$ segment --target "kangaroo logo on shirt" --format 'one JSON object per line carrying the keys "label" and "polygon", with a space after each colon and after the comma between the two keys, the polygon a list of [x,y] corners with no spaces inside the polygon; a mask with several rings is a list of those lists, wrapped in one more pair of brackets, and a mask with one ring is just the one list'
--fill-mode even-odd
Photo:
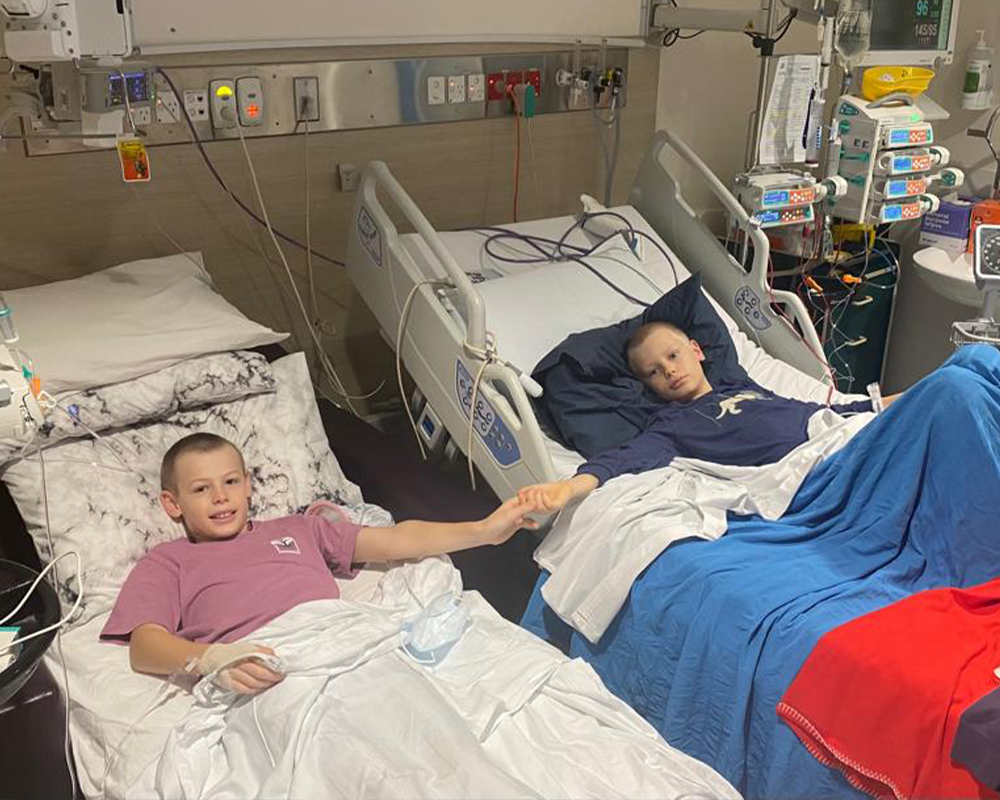
{"label": "kangaroo logo on shirt", "polygon": [[297,542],[293,537],[287,536],[283,538],[271,540],[271,543],[279,554],[300,554],[300,550]]}
{"label": "kangaroo logo on shirt", "polygon": [[763,395],[755,391],[741,391],[731,397],[726,398],[719,402],[720,412],[715,418],[717,420],[721,419],[728,414],[735,415],[742,413],[742,409],[739,408],[740,403],[751,400],[762,400],[766,399]]}

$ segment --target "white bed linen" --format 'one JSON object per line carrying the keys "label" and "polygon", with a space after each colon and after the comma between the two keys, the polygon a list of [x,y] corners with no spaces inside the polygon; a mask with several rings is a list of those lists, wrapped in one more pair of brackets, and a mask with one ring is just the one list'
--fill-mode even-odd
{"label": "white bed linen", "polygon": [[813,466],[845,445],[874,415],[869,413],[843,418],[826,409],[814,415],[809,424],[810,440],[774,464],[757,467],[725,466],[688,458],[675,459],[668,467],[635,475],[624,475],[609,481],[579,503],[566,508],[534,554],[537,563],[552,574],[541,590],[546,603],[566,622],[596,644],[623,605],[637,576],[673,542],[685,537],[718,538],[727,530],[726,513],[758,514],[767,519],[779,519]]}
{"label": "white bed linen", "polygon": [[[111,612],[105,611],[87,622],[64,633],[62,643],[70,684],[71,705],[70,728],[77,771],[83,793],[90,798],[104,795],[105,771],[109,766],[107,797],[124,797],[126,786],[134,784],[146,769],[159,758],[172,726],[181,719],[194,702],[191,694],[158,678],[133,672],[129,666],[128,647],[99,641],[99,634]],[[353,601],[371,601],[385,569],[364,569],[352,580],[338,580],[343,598]],[[63,679],[57,646],[53,646],[45,654],[46,665],[61,686]]]}
{"label": "white bed linen", "polygon": [[430,559],[391,570],[385,575],[371,604],[321,600],[297,607],[255,633],[255,638],[272,644],[288,665],[287,680],[252,701],[232,698],[205,681],[198,686],[184,720],[171,733],[158,767],[149,767],[129,797],[241,797],[430,797],[738,797],[735,791],[709,767],[669,747],[640,716],[608,692],[588,665],[568,658],[520,628],[502,619],[473,591],[462,595],[471,612],[473,622],[443,662],[432,669],[416,664],[399,650],[399,624],[441,591],[460,587],[458,575],[446,559]]}

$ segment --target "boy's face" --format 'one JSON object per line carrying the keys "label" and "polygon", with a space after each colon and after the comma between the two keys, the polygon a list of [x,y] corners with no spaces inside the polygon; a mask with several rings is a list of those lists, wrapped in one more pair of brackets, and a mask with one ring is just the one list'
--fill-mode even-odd
{"label": "boy's face", "polygon": [[174,491],[164,489],[161,493],[161,502],[168,515],[177,522],[182,522],[189,536],[197,542],[228,539],[241,532],[247,523],[251,485],[240,455],[233,447],[225,446],[205,452],[188,452],[181,455],[174,464]]}
{"label": "boy's face", "polygon": [[712,391],[701,366],[705,357],[697,342],[684,336],[669,328],[661,327],[650,332],[642,343],[629,353],[630,365],[637,377],[660,397],[670,402],[689,402]]}

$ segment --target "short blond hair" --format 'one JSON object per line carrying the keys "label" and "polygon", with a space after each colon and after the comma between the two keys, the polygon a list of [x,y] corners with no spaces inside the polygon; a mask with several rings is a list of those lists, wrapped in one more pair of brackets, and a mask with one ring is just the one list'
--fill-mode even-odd
{"label": "short blond hair", "polygon": [[189,452],[205,453],[226,447],[232,448],[240,458],[241,467],[245,472],[245,464],[239,448],[227,439],[214,433],[204,432],[198,432],[181,438],[170,447],[162,459],[160,472],[161,488],[175,493],[177,489],[176,478],[176,463],[179,457]]}

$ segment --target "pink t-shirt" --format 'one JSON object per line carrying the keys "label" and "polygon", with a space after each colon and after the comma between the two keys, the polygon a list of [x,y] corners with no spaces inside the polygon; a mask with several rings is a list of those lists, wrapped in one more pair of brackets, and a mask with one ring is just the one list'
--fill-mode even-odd
{"label": "pink t-shirt", "polygon": [[331,521],[319,516],[296,515],[273,520],[251,522],[243,532],[231,540],[191,543],[186,537],[155,546],[132,569],[116,601],[116,605],[101,634],[102,639],[126,643],[135,628],[146,623],[160,624],[168,631],[189,640],[203,642],[230,642],[240,639],[298,604],[314,600],[339,598],[339,590],[334,577],[353,577],[351,568],[359,526],[345,521]]}

